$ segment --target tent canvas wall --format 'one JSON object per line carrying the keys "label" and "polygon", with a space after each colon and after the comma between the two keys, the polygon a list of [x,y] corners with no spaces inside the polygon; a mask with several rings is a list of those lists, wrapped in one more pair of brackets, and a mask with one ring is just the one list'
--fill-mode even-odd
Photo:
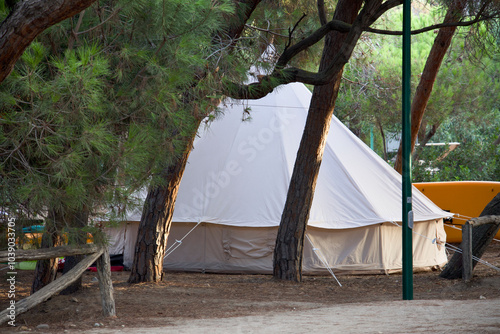
{"label": "tent canvas wall", "polygon": [[[176,203],[169,243],[178,248],[166,257],[164,264],[165,270],[184,270],[197,271],[271,273],[273,248],[298,148],[306,120],[311,94],[303,84],[293,83],[280,87],[262,99],[243,101],[228,100],[221,107],[224,115],[207,127],[201,127],[182,180]],[[388,271],[401,269],[401,229],[396,224],[401,221],[401,176],[334,117],[326,146],[309,220],[304,255],[304,272],[324,272],[325,266],[313,250],[319,250],[329,266],[338,271]],[[445,240],[442,218],[451,215],[440,209],[414,188],[413,192],[414,230],[414,267],[440,266],[447,261],[444,249],[436,240]],[[127,218],[129,224],[140,221],[140,209]],[[195,226],[191,233],[179,242]],[[131,258],[124,261],[131,264]],[[244,110],[250,110],[249,116]]]}

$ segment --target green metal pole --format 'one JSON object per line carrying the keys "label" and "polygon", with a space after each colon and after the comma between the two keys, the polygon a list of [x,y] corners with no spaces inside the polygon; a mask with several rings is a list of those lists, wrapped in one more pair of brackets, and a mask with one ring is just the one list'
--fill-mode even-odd
{"label": "green metal pole", "polygon": [[411,132],[410,113],[411,109],[410,92],[411,64],[411,0],[404,0],[403,5],[403,135],[403,154],[402,158],[403,182],[403,194],[402,198],[403,206],[403,300],[413,300],[413,251],[412,238],[413,218],[411,188]]}
{"label": "green metal pole", "polygon": [[402,157],[402,214],[403,220],[402,224],[403,270],[403,300],[413,300],[413,260],[412,233],[413,223],[412,200],[411,167],[411,124],[410,119],[411,105],[410,90],[411,68],[411,0],[404,0],[403,5],[403,64],[402,73],[403,77],[402,88],[402,138],[403,142]]}
{"label": "green metal pole", "polygon": [[371,126],[370,129],[370,147],[373,151],[374,149],[374,139],[373,126]]}

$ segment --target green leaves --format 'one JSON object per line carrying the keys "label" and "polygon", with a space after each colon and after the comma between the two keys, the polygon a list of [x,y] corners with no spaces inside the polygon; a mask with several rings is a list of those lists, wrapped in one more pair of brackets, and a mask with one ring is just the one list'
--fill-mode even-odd
{"label": "green leaves", "polygon": [[[358,45],[350,62],[346,67],[344,73],[344,80],[336,107],[337,116],[345,121],[357,133],[368,142],[368,135],[374,126],[379,129],[375,133],[375,149],[382,157],[391,158],[385,147],[386,140],[391,134],[400,132],[399,125],[401,121],[401,58],[400,37],[385,36],[366,34]],[[451,48],[441,67],[430,98],[427,104],[421,131],[420,141],[426,133],[426,125],[431,126],[445,123],[450,120],[465,126],[471,122],[479,127],[493,110],[498,110],[499,64],[491,59],[471,49],[466,30],[463,29],[455,35]],[[412,36],[412,88],[417,86],[431,47],[437,32],[431,32]],[[423,10],[417,15],[412,16],[412,28],[416,29],[440,22],[438,11],[432,8]],[[396,9],[380,19],[379,28],[400,30],[401,18]],[[426,163],[437,159],[439,155],[426,157]],[[449,138],[448,141],[457,141],[457,138]],[[495,49],[490,47],[491,54]],[[467,170],[463,168],[462,175]]]}
{"label": "green leaves", "polygon": [[500,147],[494,143],[500,133],[500,110],[494,109],[484,115],[481,120],[475,119],[473,114],[463,114],[451,115],[448,119],[439,129],[434,138],[434,142],[460,142],[459,146],[442,159],[442,157],[448,147],[424,147],[418,158],[426,163],[413,165],[414,180],[421,181],[482,180],[500,181]]}
{"label": "green leaves", "polygon": [[[219,56],[220,50],[214,47],[214,36],[226,23],[224,16],[234,11],[233,1],[140,0],[136,1],[111,1],[101,2],[78,15],[51,28],[27,49],[12,74],[0,87],[0,187],[8,190],[9,203],[15,211],[21,203],[29,203],[32,210],[43,214],[48,208],[71,213],[86,208],[95,213],[110,206],[123,204],[126,194],[147,184],[153,175],[166,168],[186,148],[186,140],[196,132],[197,119],[212,110],[212,99],[206,97],[218,94],[218,71],[211,71],[211,60]],[[0,205],[7,205],[3,198]]]}
{"label": "green leaves", "polygon": [[38,66],[44,59],[47,53],[47,51],[43,45],[41,43],[37,42],[33,42],[29,47],[23,54],[21,57],[22,61],[24,62],[26,66],[32,70],[35,70]]}

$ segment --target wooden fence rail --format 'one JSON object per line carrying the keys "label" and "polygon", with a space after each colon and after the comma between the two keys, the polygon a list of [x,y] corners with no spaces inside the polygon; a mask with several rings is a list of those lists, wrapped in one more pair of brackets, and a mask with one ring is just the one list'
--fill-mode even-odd
{"label": "wooden fence rail", "polygon": [[[70,246],[62,246],[49,248],[45,248],[29,250],[15,250],[15,261],[17,262],[29,260],[38,260],[49,259],[59,257],[78,255],[82,254],[84,255],[91,254],[96,252],[101,248],[97,245],[93,244],[85,244],[87,245],[82,245],[77,248]],[[0,251],[0,262],[7,262],[9,257],[8,258],[9,251]]]}
{"label": "wooden fence rail", "polygon": [[[105,316],[114,317],[116,314],[111,277],[111,272],[108,248],[90,244],[76,248],[69,246],[63,246],[51,248],[32,250],[15,250],[15,261],[30,260],[39,260],[72,255],[87,254],[87,256],[68,272],[28,297],[15,303],[15,316],[25,312],[48,299],[55,294],[61,291],[78,279],[89,266],[97,260],[97,266],[103,311]],[[8,308],[0,313],[0,325],[10,320],[11,309]],[[8,252],[3,250],[0,254],[0,262],[6,262],[8,258]]]}

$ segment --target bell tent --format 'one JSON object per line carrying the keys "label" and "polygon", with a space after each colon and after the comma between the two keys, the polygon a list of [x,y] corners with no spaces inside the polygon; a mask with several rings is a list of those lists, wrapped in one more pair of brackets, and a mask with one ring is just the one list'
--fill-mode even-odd
{"label": "bell tent", "polygon": [[[277,233],[298,148],[302,135],[312,93],[301,83],[293,83],[278,87],[275,91],[258,100],[227,100],[220,106],[223,115],[208,126],[201,126],[180,185],[164,265],[164,270],[241,273],[272,273],[272,257]],[[401,176],[341,123],[337,118],[333,117],[309,219],[304,249],[303,273],[324,273],[328,267],[337,272],[388,272],[400,270],[402,266],[401,197]],[[414,215],[413,260],[415,269],[442,266],[447,260],[443,243],[446,237],[443,226],[443,218],[451,215],[441,210],[415,188],[413,188],[413,211]],[[135,238],[141,209],[127,217],[127,231],[118,228],[111,243],[123,248],[126,267],[132,264]]]}

